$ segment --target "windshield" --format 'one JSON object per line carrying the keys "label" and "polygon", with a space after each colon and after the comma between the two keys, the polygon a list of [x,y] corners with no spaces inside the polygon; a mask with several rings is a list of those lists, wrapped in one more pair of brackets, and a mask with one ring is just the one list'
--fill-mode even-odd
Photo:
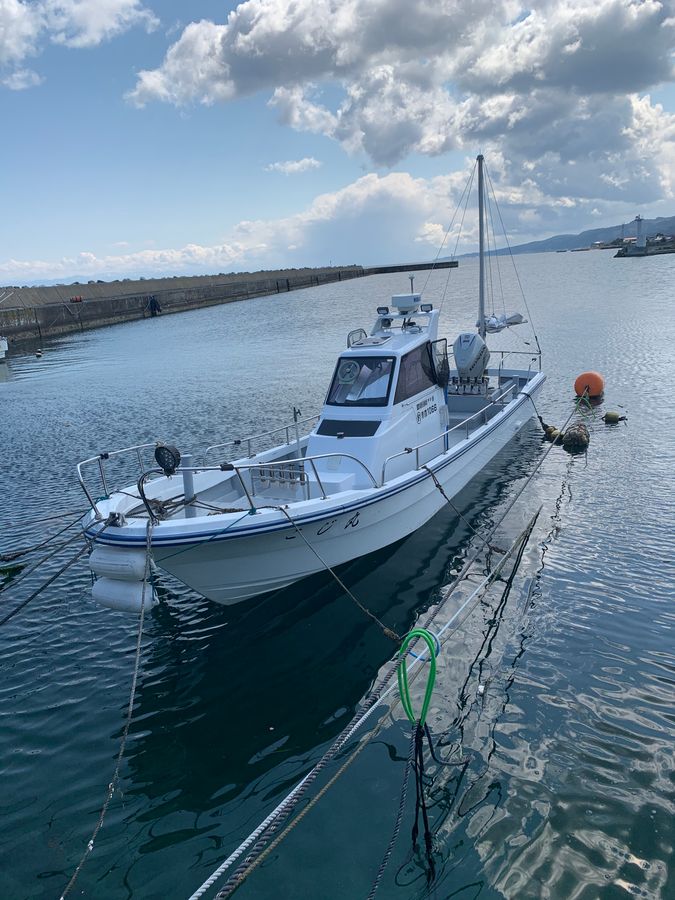
{"label": "windshield", "polygon": [[339,359],[326,402],[331,405],[386,406],[394,368],[394,357],[377,357],[344,357]]}

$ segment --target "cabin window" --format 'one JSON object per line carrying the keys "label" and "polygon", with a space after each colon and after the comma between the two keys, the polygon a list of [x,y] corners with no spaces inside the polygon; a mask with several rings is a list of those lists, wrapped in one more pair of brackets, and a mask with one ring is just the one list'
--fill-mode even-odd
{"label": "cabin window", "polygon": [[436,384],[429,342],[416,348],[404,356],[401,361],[394,403],[396,404],[410,398]]}
{"label": "cabin window", "polygon": [[344,357],[339,359],[326,402],[330,405],[345,406],[387,406],[394,365],[394,357]]}

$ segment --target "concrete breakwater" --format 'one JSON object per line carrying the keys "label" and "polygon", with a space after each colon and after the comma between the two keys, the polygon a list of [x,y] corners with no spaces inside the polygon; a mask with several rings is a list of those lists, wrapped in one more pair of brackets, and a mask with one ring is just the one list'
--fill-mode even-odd
{"label": "concrete breakwater", "polygon": [[[156,306],[165,314],[279,293],[392,271],[415,271],[421,268],[431,268],[431,264],[372,268],[353,266],[222,275],[131,280],[36,287],[21,287],[0,289],[0,333],[12,343],[26,341],[39,342],[48,337],[149,317]],[[446,268],[451,264],[445,262],[435,266]]]}

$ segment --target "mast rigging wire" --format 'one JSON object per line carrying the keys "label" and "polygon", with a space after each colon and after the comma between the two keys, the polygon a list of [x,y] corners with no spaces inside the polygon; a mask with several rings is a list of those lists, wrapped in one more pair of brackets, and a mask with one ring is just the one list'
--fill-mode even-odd
{"label": "mast rigging wire", "polygon": [[541,354],[541,349],[532,316],[528,306],[526,297],[515,262],[513,253],[503,221],[500,208],[497,202],[493,184],[490,174],[486,165],[485,167],[487,181],[495,199],[495,204],[506,243],[516,278],[528,317],[534,336],[538,353]]}

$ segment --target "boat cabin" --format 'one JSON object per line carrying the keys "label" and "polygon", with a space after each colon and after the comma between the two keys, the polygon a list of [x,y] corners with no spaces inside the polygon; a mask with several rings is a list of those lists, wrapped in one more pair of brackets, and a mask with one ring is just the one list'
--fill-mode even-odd
{"label": "boat cabin", "polygon": [[[331,453],[344,455],[316,461],[321,480],[340,490],[363,486],[363,468],[349,458],[353,456],[362,462],[379,481],[386,459],[409,448],[431,440],[428,459],[443,451],[442,433],[446,427],[444,391],[443,384],[447,374],[446,342],[437,340],[439,312],[429,304],[423,304],[419,293],[393,295],[390,306],[379,307],[374,325],[369,336],[362,328],[349,333],[347,351],[338,358],[319,421],[308,440],[307,456]],[[410,469],[410,460],[392,461],[388,477]]]}

